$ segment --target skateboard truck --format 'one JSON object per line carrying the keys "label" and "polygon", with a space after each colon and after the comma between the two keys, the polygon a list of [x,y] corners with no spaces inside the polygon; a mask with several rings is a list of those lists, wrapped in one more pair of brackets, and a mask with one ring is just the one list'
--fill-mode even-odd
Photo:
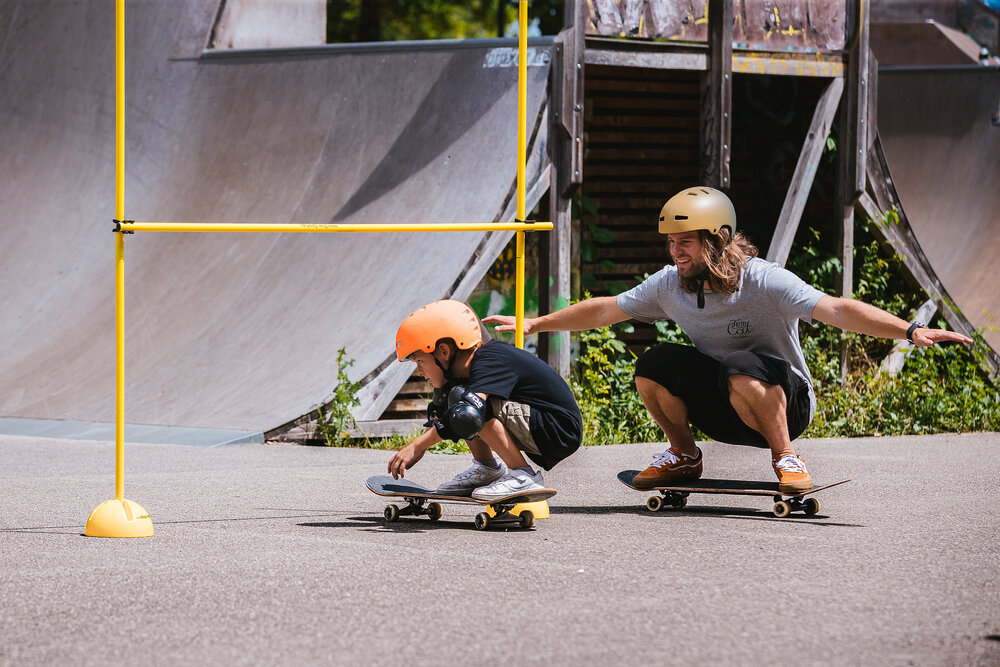
{"label": "skateboard truck", "polygon": [[384,516],[386,520],[392,522],[398,520],[399,516],[409,515],[418,516],[427,515],[431,521],[436,521],[442,516],[442,508],[440,503],[434,502],[426,503],[427,498],[417,498],[403,497],[409,503],[402,508],[395,504],[391,504],[387,505],[384,511]]}
{"label": "skateboard truck", "polygon": [[[486,506],[495,513],[493,517],[487,512],[479,512],[475,518],[475,527],[480,530],[485,530],[492,526],[511,525],[516,525],[523,528],[530,528],[534,522],[534,514],[529,510],[523,510],[517,515],[511,514],[510,510],[519,503],[515,502],[500,502]],[[400,516],[421,516],[426,515],[432,521],[437,521],[442,515],[442,505],[437,502],[427,502],[428,498],[402,496],[408,504],[401,508],[395,504],[388,504],[383,512],[385,519],[389,522],[397,521]]]}
{"label": "skateboard truck", "polygon": [[494,511],[493,517],[487,512],[478,513],[475,518],[475,525],[477,529],[484,530],[493,525],[515,525],[525,528],[530,528],[534,522],[534,513],[527,509],[522,509],[519,514],[512,514],[511,511],[518,502],[500,502],[486,506]]}

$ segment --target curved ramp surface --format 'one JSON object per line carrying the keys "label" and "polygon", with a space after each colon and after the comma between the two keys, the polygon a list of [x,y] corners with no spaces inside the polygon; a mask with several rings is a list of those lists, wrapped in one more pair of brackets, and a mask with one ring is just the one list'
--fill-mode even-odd
{"label": "curved ramp surface", "polygon": [[[433,43],[419,48],[334,48],[203,56],[219,0],[132,0],[127,5],[126,218],[142,221],[256,222],[489,222],[515,219],[517,69],[509,57],[510,42]],[[305,414],[330,397],[336,381],[338,349],[355,361],[348,375],[366,381],[359,418],[376,418],[411,369],[393,361],[394,329],[410,311],[436,298],[466,298],[508,240],[511,232],[429,234],[199,234],[141,233],[126,237],[126,417],[129,423],[268,431]],[[114,417],[114,3],[100,1],[0,0],[0,249],[0,288],[5,310],[0,322],[0,417],[108,422]],[[529,207],[547,185],[545,99],[550,46],[535,46],[529,77]]]}
{"label": "curved ramp surface", "polygon": [[[967,319],[977,328],[1000,323],[1000,245],[1000,127],[994,123],[1000,110],[1000,69],[980,68],[881,71],[878,86],[878,126],[893,181],[913,232],[938,277]],[[985,338],[994,350],[1000,351],[1000,332],[988,331]]]}

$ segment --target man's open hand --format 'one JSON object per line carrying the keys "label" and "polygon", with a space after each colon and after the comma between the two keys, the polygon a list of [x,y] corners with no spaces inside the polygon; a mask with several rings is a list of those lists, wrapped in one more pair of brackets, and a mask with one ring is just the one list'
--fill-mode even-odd
{"label": "man's open hand", "polygon": [[[513,316],[499,315],[492,315],[482,319],[483,324],[496,324],[495,330],[498,332],[514,332],[516,327],[516,318]],[[523,322],[524,336],[531,335],[535,318],[524,318]]]}

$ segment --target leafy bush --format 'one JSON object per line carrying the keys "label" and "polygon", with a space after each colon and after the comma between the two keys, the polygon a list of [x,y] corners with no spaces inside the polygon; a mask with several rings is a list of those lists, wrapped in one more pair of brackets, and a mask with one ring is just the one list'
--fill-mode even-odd
{"label": "leafy bush", "polygon": [[[828,383],[817,386],[817,413],[805,436],[810,437],[908,434],[927,434],[943,432],[1000,431],[1000,394],[982,371],[976,349],[958,345],[913,348],[909,353],[904,369],[894,377],[880,372],[876,364],[851,374],[846,384]],[[984,345],[981,334],[976,334],[977,346]]]}
{"label": "leafy bush", "polygon": [[[907,434],[1000,430],[1000,394],[986,373],[986,345],[981,331],[976,333],[972,347],[956,344],[910,349],[904,367],[895,377],[879,371],[881,362],[897,341],[870,337],[823,325],[802,327],[803,350],[812,375],[817,398],[817,413],[804,437]],[[916,310],[927,298],[923,291],[906,284],[899,257],[887,253],[871,236],[868,225],[860,225],[854,252],[856,273],[854,297],[906,319],[912,319]],[[806,280],[830,293],[841,263],[814,251],[811,243],[788,266]],[[845,382],[841,377],[840,356],[842,346],[846,346],[849,371]],[[938,315],[931,326],[948,329],[947,323]],[[895,213],[890,212],[883,224],[892,224]],[[819,234],[810,228],[809,233],[816,240]]]}
{"label": "leafy bush", "polygon": [[580,354],[570,381],[570,386],[580,407],[583,420],[584,444],[607,444],[625,442],[642,442],[662,440],[662,433],[646,411],[634,387],[633,376],[635,356],[617,336],[612,326],[580,332]]}
{"label": "leafy bush", "polygon": [[[576,362],[569,384],[580,407],[583,424],[583,442],[584,446],[630,442],[657,442],[663,440],[664,434],[646,410],[634,384],[635,355],[616,334],[616,329],[629,333],[632,325],[624,323],[617,325],[580,332],[580,355]],[[656,322],[657,343],[668,342],[691,344],[690,340],[674,322]],[[696,430],[696,438],[705,438]]]}

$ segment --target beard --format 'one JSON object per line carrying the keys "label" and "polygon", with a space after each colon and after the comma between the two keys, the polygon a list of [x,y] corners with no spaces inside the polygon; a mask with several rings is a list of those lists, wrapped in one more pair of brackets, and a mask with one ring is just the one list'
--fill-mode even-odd
{"label": "beard", "polygon": [[[692,279],[706,272],[708,266],[703,262],[692,259],[685,267],[677,266],[680,277],[684,279]],[[676,259],[675,262],[676,267]]]}

